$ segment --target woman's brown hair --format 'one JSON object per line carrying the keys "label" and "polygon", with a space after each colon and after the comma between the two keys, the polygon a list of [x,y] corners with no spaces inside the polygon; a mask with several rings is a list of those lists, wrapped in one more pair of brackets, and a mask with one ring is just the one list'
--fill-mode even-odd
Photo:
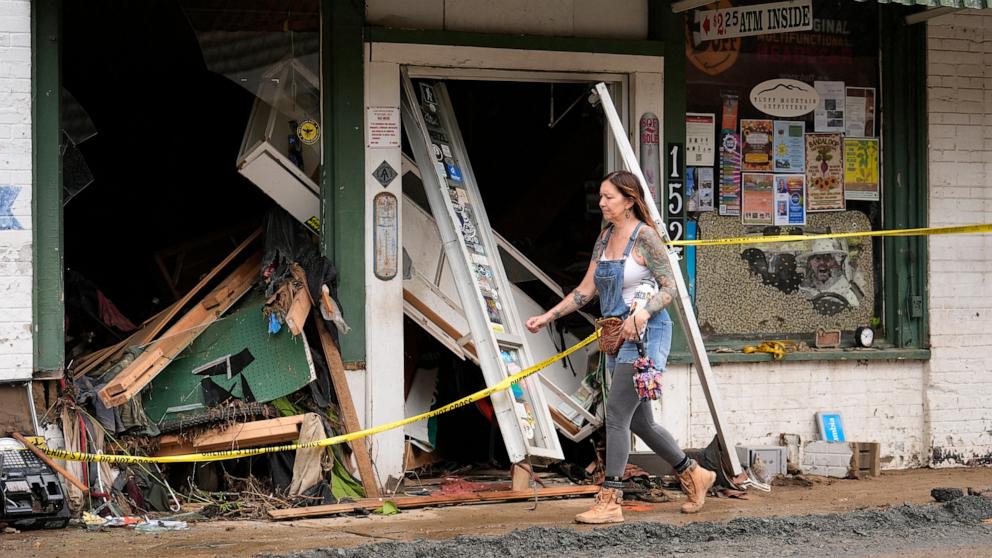
{"label": "woman's brown hair", "polygon": [[644,222],[653,229],[661,236],[647,206],[643,195],[643,191],[639,180],[632,172],[620,170],[612,172],[605,176],[603,181],[608,181],[615,186],[622,195],[627,198],[632,199],[634,203],[633,208],[635,217]]}

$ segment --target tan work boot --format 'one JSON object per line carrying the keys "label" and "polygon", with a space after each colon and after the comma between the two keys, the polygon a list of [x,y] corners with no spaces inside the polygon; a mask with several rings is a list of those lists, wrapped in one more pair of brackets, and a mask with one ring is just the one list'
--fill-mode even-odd
{"label": "tan work boot", "polygon": [[707,492],[714,484],[716,479],[716,473],[700,466],[694,460],[691,465],[682,473],[678,475],[679,480],[682,487],[688,498],[688,502],[682,505],[681,509],[682,513],[697,513],[703,506]]}
{"label": "tan work boot", "polygon": [[616,489],[603,487],[596,496],[596,500],[591,509],[583,513],[576,515],[575,521],[579,523],[592,524],[619,523],[624,521],[623,517],[621,504],[623,497],[623,491]]}

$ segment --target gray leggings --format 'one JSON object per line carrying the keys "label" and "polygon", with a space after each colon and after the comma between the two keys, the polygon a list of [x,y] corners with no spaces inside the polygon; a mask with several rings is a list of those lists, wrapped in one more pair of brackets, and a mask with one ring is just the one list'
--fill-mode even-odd
{"label": "gray leggings", "polygon": [[628,363],[616,363],[608,398],[606,417],[606,477],[622,477],[630,451],[631,431],[639,437],[658,455],[674,467],[685,459],[685,454],[670,433],[654,421],[649,401],[641,402],[638,397],[632,381],[633,367]]}

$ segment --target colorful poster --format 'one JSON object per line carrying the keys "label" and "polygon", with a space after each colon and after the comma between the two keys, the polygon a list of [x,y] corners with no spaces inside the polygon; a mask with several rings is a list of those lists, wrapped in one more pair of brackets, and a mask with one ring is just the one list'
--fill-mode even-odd
{"label": "colorful poster", "polygon": [[738,133],[731,131],[724,131],[721,136],[720,153],[719,215],[734,216],[740,215],[740,176],[741,170],[740,137]]}
{"label": "colorful poster", "polygon": [[820,101],[814,112],[814,132],[845,132],[845,83],[841,81],[814,81],[814,87],[820,96]]}
{"label": "colorful poster", "polygon": [[799,121],[781,121],[775,120],[774,125],[773,151],[774,155],[774,172],[792,173],[805,172],[805,144],[804,140],[805,128],[805,122]]}
{"label": "colorful poster", "polygon": [[721,93],[722,105],[721,132],[727,131],[737,132],[737,123],[739,104],[739,97],[736,93],[728,92]]}
{"label": "colorful poster", "polygon": [[845,209],[844,186],[844,170],[841,134],[806,134],[806,167],[807,189],[807,210],[811,212],[826,211],[841,211]]}
{"label": "colorful poster", "polygon": [[774,225],[773,215],[774,209],[773,184],[775,175],[768,173],[743,173],[741,193],[742,197],[741,222],[745,225]]}
{"label": "colorful poster", "polygon": [[686,184],[685,182],[687,205],[687,211],[691,212],[710,211],[714,210],[714,176],[713,169],[708,167],[703,167],[693,168],[691,167],[686,169]]}
{"label": "colorful poster", "polygon": [[875,89],[862,87],[847,87],[845,100],[846,118],[845,130],[848,137],[875,137]]}
{"label": "colorful poster", "polygon": [[773,171],[773,166],[773,124],[772,120],[760,119],[751,120],[742,118],[741,123],[742,157],[742,168],[743,172],[754,171]]}
{"label": "colorful poster", "polygon": [[878,201],[880,199],[879,182],[879,143],[877,139],[844,139],[844,177],[845,199],[850,200]]}
{"label": "colorful poster", "polygon": [[714,165],[715,145],[715,114],[707,113],[686,113],[686,138],[685,142],[687,166],[710,166]]}
{"label": "colorful poster", "polygon": [[801,226],[806,224],[805,196],[806,191],[805,174],[785,174],[775,175],[774,185],[775,211],[774,224],[779,226],[786,225]]}

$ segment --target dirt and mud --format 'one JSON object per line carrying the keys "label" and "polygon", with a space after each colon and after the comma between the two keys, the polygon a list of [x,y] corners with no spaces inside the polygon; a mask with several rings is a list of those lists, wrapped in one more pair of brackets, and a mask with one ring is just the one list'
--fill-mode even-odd
{"label": "dirt and mud", "polygon": [[439,558],[487,557],[498,558],[570,556],[577,557],[615,556],[635,557],[695,555],[704,556],[750,557],[759,555],[824,557],[833,556],[876,556],[879,551],[888,554],[948,555],[955,552],[992,553],[992,526],[982,522],[992,517],[992,499],[982,496],[966,496],[943,504],[916,505],[910,504],[886,509],[780,518],[743,518],[725,522],[703,522],[677,526],[659,523],[632,523],[581,532],[568,528],[528,528],[497,537],[458,537],[441,541],[389,542],[344,549],[336,548],[310,550],[281,556],[288,558],[417,558],[428,556]]}
{"label": "dirt and mud", "polygon": [[510,503],[407,510],[394,516],[336,517],[279,522],[263,521],[213,521],[192,523],[187,531],[144,534],[126,528],[92,532],[77,528],[52,531],[0,534],[0,556],[50,557],[136,556],[142,558],[229,556],[286,556],[312,550],[307,556],[446,556],[513,556],[690,556],[877,556],[905,558],[928,556],[992,556],[992,526],[980,522],[992,514],[988,499],[974,497],[936,505],[930,491],[934,488],[992,488],[992,468],[889,471],[878,478],[865,480],[830,480],[816,477],[775,487],[770,494],[754,493],[747,500],[709,499],[702,513],[691,517],[678,513],[680,502],[651,504],[638,502],[624,510],[628,524],[597,529],[574,525],[570,518],[589,507],[590,498],[547,501]]}

